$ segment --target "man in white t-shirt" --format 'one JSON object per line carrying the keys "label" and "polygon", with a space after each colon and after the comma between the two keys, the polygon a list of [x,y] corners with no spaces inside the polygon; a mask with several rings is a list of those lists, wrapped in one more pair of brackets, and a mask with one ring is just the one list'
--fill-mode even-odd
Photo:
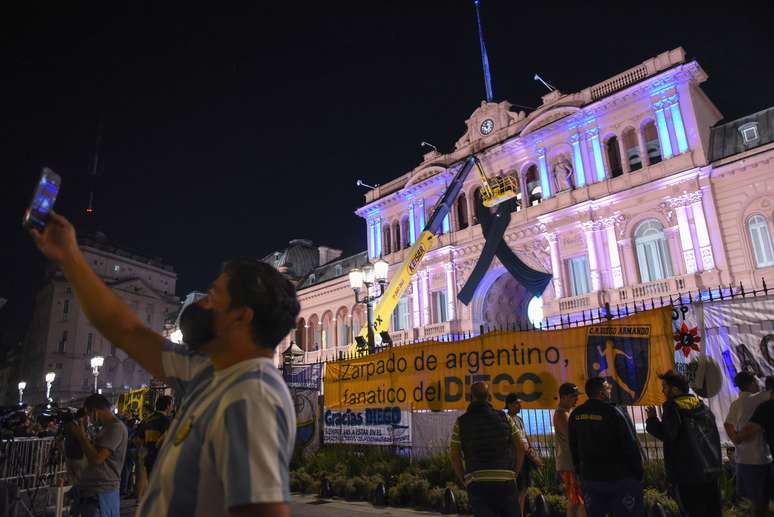
{"label": "man in white t-shirt", "polygon": [[[768,483],[770,466],[772,459],[768,446],[762,436],[759,435],[750,440],[736,444],[736,485],[737,495],[750,501],[753,506],[753,515],[760,516],[766,515],[768,504]],[[734,383],[741,390],[738,398],[731,403],[724,425],[727,434],[734,442],[736,433],[742,429],[752,415],[756,407],[768,398],[761,398],[757,395],[760,390],[757,378],[750,372],[742,371],[735,376]]]}
{"label": "man in white t-shirt", "polygon": [[181,328],[187,348],[174,345],[146,326],[138,315],[106,286],[90,267],[79,249],[73,227],[65,218],[52,213],[44,232],[30,231],[38,248],[61,268],[71,284],[88,319],[112,343],[121,348],[155,377],[165,379],[181,402],[176,418],[167,433],[146,493],[138,509],[138,516],[260,516],[284,517],[290,515],[288,470],[295,439],[295,412],[288,389],[273,364],[274,349],[294,326],[299,310],[295,289],[288,280],[268,264],[253,260],[240,260],[228,262],[203,299],[185,308],[181,316]]}

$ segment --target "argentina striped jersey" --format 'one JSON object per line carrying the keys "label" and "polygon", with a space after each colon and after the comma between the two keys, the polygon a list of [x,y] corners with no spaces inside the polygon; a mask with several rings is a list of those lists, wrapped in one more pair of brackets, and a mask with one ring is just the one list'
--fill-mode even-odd
{"label": "argentina striped jersey", "polygon": [[186,347],[166,342],[162,354],[162,363],[167,382],[174,390],[180,403],[175,419],[167,432],[145,496],[137,511],[137,516],[228,516],[228,508],[253,503],[288,502],[289,498],[288,470],[295,440],[296,423],[294,406],[286,385],[270,358],[257,358],[243,361],[223,370],[216,371],[205,356],[190,353]]}

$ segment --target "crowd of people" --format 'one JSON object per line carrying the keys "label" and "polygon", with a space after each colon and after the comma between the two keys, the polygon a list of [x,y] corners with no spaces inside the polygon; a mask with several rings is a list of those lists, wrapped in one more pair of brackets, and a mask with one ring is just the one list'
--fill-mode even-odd
{"label": "crowd of people", "polygon": [[[653,406],[646,408],[645,431],[662,442],[664,466],[671,493],[685,517],[720,517],[724,503],[721,499],[720,476],[724,471],[736,482],[736,498],[749,501],[754,517],[767,515],[770,500],[774,495],[774,474],[771,452],[774,448],[774,378],[767,379],[765,392],[760,390],[756,376],[744,370],[733,380],[741,391],[738,399],[732,403],[724,425],[725,431],[736,447],[729,450],[730,463],[723,461],[719,431],[713,414],[704,402],[691,391],[687,378],[672,370],[659,375],[665,401],[660,412]],[[611,402],[612,387],[607,377],[589,378],[584,385],[587,401],[577,406],[581,392],[575,384],[565,382],[558,389],[559,403],[553,417],[556,468],[565,490],[568,517],[591,516],[645,516],[643,499],[644,457],[636,427],[625,410]],[[455,421],[450,444],[450,455],[453,469],[461,486],[466,486],[474,515],[516,517],[523,515],[526,491],[532,482],[532,472],[540,468],[542,461],[532,447],[519,414],[522,405],[517,394],[509,394],[505,400],[505,412],[493,408],[488,384],[480,382],[471,385],[471,402],[466,412]]]}

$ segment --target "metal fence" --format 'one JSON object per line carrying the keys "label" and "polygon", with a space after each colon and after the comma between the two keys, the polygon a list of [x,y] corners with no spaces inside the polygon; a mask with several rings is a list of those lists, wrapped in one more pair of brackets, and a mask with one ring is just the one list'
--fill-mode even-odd
{"label": "metal fence", "polygon": [[14,483],[20,490],[30,490],[54,485],[57,477],[63,476],[66,472],[64,456],[56,446],[54,438],[18,438],[11,440],[4,440],[0,442],[0,481]]}

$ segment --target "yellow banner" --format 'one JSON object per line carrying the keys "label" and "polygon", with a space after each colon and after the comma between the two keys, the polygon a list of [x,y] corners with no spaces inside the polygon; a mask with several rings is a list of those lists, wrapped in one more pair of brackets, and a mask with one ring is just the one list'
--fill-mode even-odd
{"label": "yellow banner", "polygon": [[594,325],[554,331],[496,332],[469,339],[450,342],[428,342],[393,348],[377,354],[345,361],[327,363],[324,381],[324,399],[326,408],[353,408],[386,405],[423,410],[465,409],[469,402],[469,388],[472,383],[481,380],[489,382],[493,397],[502,403],[509,393],[520,393],[526,408],[555,408],[558,401],[558,388],[561,383],[574,382],[582,391],[586,378],[605,375],[613,386],[613,399],[627,405],[661,404],[663,400],[657,374],[672,368],[674,359],[672,331],[671,308],[662,308]]}

